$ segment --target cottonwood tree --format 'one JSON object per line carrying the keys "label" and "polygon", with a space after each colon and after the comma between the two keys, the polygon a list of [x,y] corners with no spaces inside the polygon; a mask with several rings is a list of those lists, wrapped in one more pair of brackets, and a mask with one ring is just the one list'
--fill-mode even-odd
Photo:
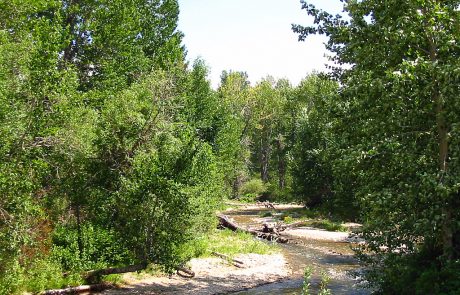
{"label": "cottonwood tree", "polygon": [[254,104],[249,95],[250,85],[246,72],[229,72],[223,71],[221,78],[221,83],[218,89],[219,102],[221,106],[219,110],[220,126],[220,131],[216,139],[216,145],[218,152],[220,169],[224,175],[227,184],[231,189],[233,197],[237,197],[241,185],[243,180],[248,177],[248,167],[250,164],[250,130],[252,129],[253,121]]}
{"label": "cottonwood tree", "polygon": [[[37,292],[45,288],[56,288],[75,283],[72,279],[84,270],[136,262],[157,261],[169,269],[186,260],[182,247],[198,233],[214,224],[208,219],[215,205],[215,193],[220,187],[213,148],[214,135],[207,131],[214,125],[213,93],[207,93],[205,75],[199,65],[192,71],[186,70],[180,32],[176,31],[178,12],[177,1],[42,1],[15,0],[0,2],[0,196],[0,294],[11,294],[22,289]],[[189,114],[183,107],[196,101]],[[61,274],[68,271],[74,273],[65,279]],[[133,215],[138,216],[137,223],[132,222]],[[200,95],[209,99],[200,101]]]}
{"label": "cottonwood tree", "polygon": [[[294,111],[294,121],[291,126],[292,130],[291,140],[293,161],[291,170],[293,179],[293,190],[298,199],[302,200],[307,206],[312,207],[318,206],[324,204],[327,199],[331,199],[334,191],[335,191],[332,164],[333,149],[339,144],[335,137],[333,130],[336,124],[337,118],[334,112],[337,108],[336,104],[338,87],[337,83],[319,75],[314,74],[303,79],[295,90],[296,103]],[[339,194],[335,194],[333,199],[342,199],[345,197]]]}
{"label": "cottonwood tree", "polygon": [[[338,67],[333,71],[341,83],[340,99],[347,108],[342,120],[343,134],[349,144],[337,165],[346,167],[357,176],[357,185],[354,192],[361,200],[364,220],[368,223],[363,235],[368,242],[367,249],[379,254],[369,258],[375,268],[370,277],[383,293],[400,293],[409,289],[435,293],[452,291],[458,288],[458,279],[452,279],[453,274],[457,271],[460,246],[459,231],[459,144],[459,74],[460,2],[431,0],[419,1],[387,1],[365,0],[361,1],[346,1],[343,8],[349,17],[334,16],[303,1],[302,6],[314,20],[314,26],[293,25],[293,29],[303,41],[310,34],[324,34],[330,38],[325,47],[333,53],[332,59]],[[408,282],[414,282],[413,287],[408,287]]]}

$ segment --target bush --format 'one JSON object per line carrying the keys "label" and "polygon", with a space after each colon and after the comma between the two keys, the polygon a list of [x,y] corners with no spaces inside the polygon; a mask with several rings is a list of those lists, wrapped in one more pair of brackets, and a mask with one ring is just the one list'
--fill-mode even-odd
{"label": "bush", "polygon": [[0,257],[2,264],[0,267],[5,269],[0,272],[0,295],[4,295],[15,294],[22,285],[23,284],[22,280],[23,278],[22,274],[22,270],[17,262],[18,261],[5,261],[4,257]]}
{"label": "bush", "polygon": [[35,262],[27,268],[29,268],[25,275],[25,286],[27,291],[35,293],[48,289],[58,289],[66,286],[73,285],[79,285],[83,283],[82,278],[77,274],[72,274],[68,276],[64,277],[63,274],[64,272],[61,265],[58,261],[53,260],[51,257],[46,257],[48,258],[38,259]]}
{"label": "bush", "polygon": [[[217,202],[219,195],[219,176],[216,170],[215,160],[209,145],[201,143],[189,138],[186,130],[179,130],[180,134],[176,137],[171,134],[166,134],[158,141],[158,149],[138,154],[132,160],[132,172],[123,178],[122,186],[117,197],[118,216],[116,222],[117,230],[141,262],[162,264],[167,272],[172,272],[177,265],[184,263],[188,255],[183,253],[187,248],[186,244],[217,225],[213,213],[217,207]],[[194,150],[190,151],[190,145],[195,145]]]}
{"label": "bush", "polygon": [[253,193],[249,193],[239,197],[238,200],[244,203],[254,203],[258,199],[258,195],[257,195]]}
{"label": "bush", "polygon": [[328,231],[339,231],[346,232],[347,230],[347,228],[346,228],[339,223],[333,222],[329,220],[319,220],[321,221],[316,221],[312,223],[312,226],[315,227],[327,230]]}
{"label": "bush", "polygon": [[266,184],[264,184],[262,180],[255,178],[254,178],[243,184],[240,190],[240,195],[244,197],[245,196],[251,197],[252,198],[256,198],[266,192],[267,188]]}
{"label": "bush", "polygon": [[267,195],[269,200],[272,201],[284,203],[288,202],[292,202],[296,200],[293,193],[292,192],[291,188],[287,187],[282,189],[281,190],[277,184],[270,184],[267,186],[266,195]]}
{"label": "bush", "polygon": [[431,249],[422,249],[427,247],[423,245],[419,252],[401,255],[400,253],[380,254],[371,256],[367,256],[361,253],[360,256],[363,261],[370,263],[371,267],[366,274],[365,279],[372,283],[375,288],[380,291],[376,294],[438,294],[449,295],[460,294],[460,279],[458,274],[460,273],[460,261],[452,261],[446,262],[436,258],[442,252],[434,247]]}
{"label": "bush", "polygon": [[86,222],[81,225],[83,251],[79,254],[78,241],[78,233],[76,224],[72,223],[58,225],[53,234],[53,246],[52,255],[55,261],[59,261],[60,264],[65,271],[74,271],[105,268],[112,265],[129,264],[133,261],[132,255],[129,251],[116,236],[114,232]]}

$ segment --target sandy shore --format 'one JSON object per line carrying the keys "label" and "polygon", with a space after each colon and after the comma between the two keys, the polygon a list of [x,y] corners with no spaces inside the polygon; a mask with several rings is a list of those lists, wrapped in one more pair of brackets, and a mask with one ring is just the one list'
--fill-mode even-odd
{"label": "sandy shore", "polygon": [[281,254],[266,255],[250,254],[245,254],[234,257],[244,263],[244,267],[240,268],[230,265],[225,261],[219,258],[208,258],[194,259],[190,261],[191,269],[197,274],[194,278],[188,279],[175,275],[171,277],[157,277],[145,276],[141,277],[131,274],[124,275],[124,278],[128,283],[124,288],[108,290],[102,293],[107,295],[116,294],[192,294],[200,295],[223,294],[247,289],[288,278],[290,271],[284,258]]}
{"label": "sandy shore", "polygon": [[350,238],[350,233],[346,232],[334,232],[308,227],[296,227],[298,228],[288,229],[282,233],[285,235],[292,236],[297,238],[308,239],[336,242],[348,242]]}
{"label": "sandy shore", "polygon": [[[195,272],[196,276],[190,279],[184,278],[177,275],[156,277],[148,275],[125,274],[123,278],[127,283],[123,288],[108,290],[102,293],[106,295],[125,294],[194,294],[198,295],[227,294],[287,279],[292,273],[285,258],[280,254],[265,255],[253,254],[242,254],[234,257],[244,263],[244,268],[239,268],[220,258],[202,258],[192,259],[189,264],[190,268]],[[289,237],[306,240],[317,240],[333,242],[349,242],[353,240],[348,232],[333,232],[305,226],[285,230],[283,234]],[[256,204],[231,204],[236,206],[238,211],[262,210],[264,205]],[[273,222],[271,217],[262,218],[255,217],[251,220],[257,224]],[[298,208],[303,206],[292,204],[275,205],[278,210]],[[359,224],[347,224],[347,227],[359,227]]]}

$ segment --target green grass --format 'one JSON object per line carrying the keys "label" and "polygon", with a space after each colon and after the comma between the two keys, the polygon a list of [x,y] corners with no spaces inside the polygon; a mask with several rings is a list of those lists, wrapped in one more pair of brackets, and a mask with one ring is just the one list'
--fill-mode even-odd
{"label": "green grass", "polygon": [[205,238],[206,247],[207,251],[202,254],[202,256],[210,256],[212,251],[232,256],[239,254],[247,254],[251,253],[258,254],[270,254],[278,252],[278,247],[274,244],[270,244],[257,240],[250,234],[238,231],[234,232],[230,230],[215,230]]}
{"label": "green grass", "polygon": [[297,209],[286,210],[279,216],[279,220],[287,224],[301,221],[305,221],[305,225],[330,231],[347,231],[347,229],[341,225],[342,221],[338,220],[330,220],[324,213],[319,210],[313,210],[305,208],[295,208]]}
{"label": "green grass", "polygon": [[102,282],[107,283],[114,285],[121,285],[124,283],[123,276],[120,274],[110,274],[112,275],[107,275],[102,277]]}
{"label": "green grass", "polygon": [[312,227],[324,229],[328,231],[338,231],[345,232],[348,230],[339,223],[328,220],[316,220],[318,221],[314,221],[309,225],[312,226]]}

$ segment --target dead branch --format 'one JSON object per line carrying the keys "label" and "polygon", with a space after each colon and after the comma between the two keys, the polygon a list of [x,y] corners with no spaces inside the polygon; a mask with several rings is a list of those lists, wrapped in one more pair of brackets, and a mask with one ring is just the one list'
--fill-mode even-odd
{"label": "dead branch", "polygon": [[176,270],[177,275],[178,275],[185,278],[191,278],[195,277],[195,272],[194,272],[190,269],[188,269],[184,267],[177,267]]}
{"label": "dead branch", "polygon": [[58,142],[58,140],[54,137],[35,137],[33,141],[30,145],[31,148],[40,147],[51,147],[55,146]]}
{"label": "dead branch", "polygon": [[211,254],[218,257],[223,259],[229,262],[236,267],[241,268],[243,267],[244,263],[240,260],[235,259],[230,257],[230,256],[220,253],[212,251]]}
{"label": "dead branch", "polygon": [[283,232],[284,230],[293,228],[298,227],[304,225],[306,225],[308,221],[307,220],[304,220],[300,221],[294,222],[290,224],[283,224],[282,227]]}
{"label": "dead branch", "polygon": [[131,265],[123,267],[113,268],[111,268],[96,270],[86,272],[84,276],[90,282],[94,282],[98,280],[101,276],[113,274],[119,274],[139,271],[144,269],[147,267],[147,263],[143,263],[141,264]]}
{"label": "dead branch", "polygon": [[256,205],[266,207],[264,208],[272,209],[276,210],[276,209],[273,203],[269,202],[270,201],[266,201],[264,202],[257,202]]}
{"label": "dead branch", "polygon": [[216,215],[219,219],[220,225],[220,227],[225,228],[231,229],[233,231],[237,231],[237,230],[249,233],[252,235],[256,236],[256,237],[265,239],[269,241],[275,241],[281,243],[287,243],[288,239],[284,237],[281,237],[279,231],[272,231],[265,229],[265,233],[264,231],[265,225],[262,230],[255,230],[242,227],[233,221],[227,216],[223,215]]}

